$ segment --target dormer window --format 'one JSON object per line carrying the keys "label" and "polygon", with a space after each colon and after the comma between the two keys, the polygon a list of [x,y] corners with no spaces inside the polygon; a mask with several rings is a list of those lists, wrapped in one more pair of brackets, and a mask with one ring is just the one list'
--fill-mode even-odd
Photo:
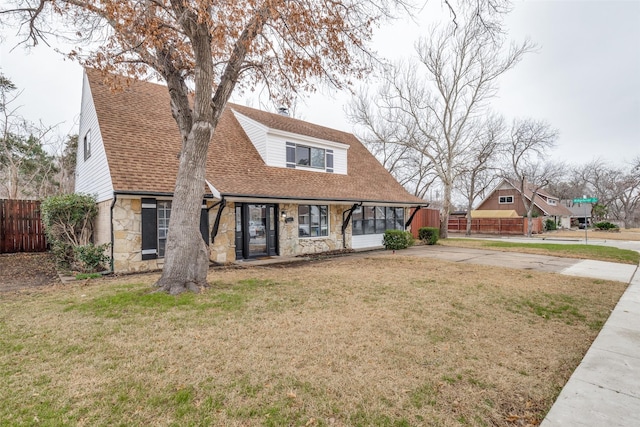
{"label": "dormer window", "polygon": [[314,168],[318,168],[325,169],[325,150],[320,148],[309,147],[301,145],[296,145],[296,165],[305,166],[309,166]]}
{"label": "dormer window", "polygon": [[324,170],[327,172],[333,172],[333,150],[292,143],[293,142],[286,142],[286,164],[288,168],[294,168],[298,167],[305,168],[311,168]]}

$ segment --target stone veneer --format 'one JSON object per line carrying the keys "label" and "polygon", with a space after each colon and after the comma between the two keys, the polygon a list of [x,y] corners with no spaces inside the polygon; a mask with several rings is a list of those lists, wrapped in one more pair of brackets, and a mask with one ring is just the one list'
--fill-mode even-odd
{"label": "stone veneer", "polygon": [[[222,264],[235,261],[235,204],[232,202],[228,202],[222,212],[219,225],[218,232],[212,245],[210,245],[210,260]],[[209,210],[209,217],[210,235],[213,228],[219,207]]]}
{"label": "stone veneer", "polygon": [[158,260],[141,260],[141,247],[142,243],[141,232],[141,199],[137,198],[125,198],[119,197],[116,202],[113,208],[113,213],[112,222],[114,238],[113,257],[114,272],[138,272],[159,269]]}
{"label": "stone veneer", "polygon": [[[294,218],[292,222],[287,222],[279,215],[279,252],[281,256],[291,256],[323,252],[343,249],[342,224],[342,215],[344,211],[350,208],[350,206],[334,205],[329,205],[329,235],[325,237],[318,237],[302,238],[298,237],[298,204],[280,204],[280,210],[286,212],[288,217]],[[351,227],[347,228],[345,236],[346,238],[347,248],[351,248]]]}
{"label": "stone veneer", "polygon": [[[114,272],[140,272],[159,269],[163,266],[163,259],[142,260],[141,253],[141,198],[118,197],[113,208],[113,223],[114,245],[113,250]],[[351,206],[343,205],[329,205],[329,237],[298,238],[298,204],[279,204],[280,212],[284,211],[294,220],[288,223],[278,214],[278,221],[279,252],[281,256],[290,256],[323,252],[343,249],[342,222],[342,214]],[[210,260],[219,263],[235,262],[235,204],[229,201],[223,211],[214,244],[210,246]],[[110,242],[111,238],[108,227],[112,200],[99,204],[99,219],[96,223],[96,243]],[[209,233],[211,232],[219,207],[209,210]],[[351,247],[351,227],[347,227],[346,236],[347,249]],[[214,203],[207,201],[208,207]]]}

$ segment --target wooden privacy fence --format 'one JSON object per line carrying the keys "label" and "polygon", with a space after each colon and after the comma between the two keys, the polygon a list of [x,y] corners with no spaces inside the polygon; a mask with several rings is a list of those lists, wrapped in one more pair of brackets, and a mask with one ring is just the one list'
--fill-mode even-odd
{"label": "wooden privacy fence", "polygon": [[[440,226],[439,210],[437,209],[421,208],[415,215],[412,221],[411,226],[411,232],[414,238],[418,240],[418,232],[419,228],[424,227],[430,227],[439,228]],[[413,214],[413,208],[411,212]]]}
{"label": "wooden privacy fence", "polygon": [[[518,218],[480,218],[472,219],[471,230],[471,234],[494,234],[517,235],[527,234],[528,221],[527,218],[520,217]],[[448,232],[458,232],[462,233],[466,232],[466,218],[462,217],[460,218],[450,218],[448,224]],[[542,217],[532,218],[533,226],[533,233],[536,234],[543,232]]]}
{"label": "wooden privacy fence", "polygon": [[0,202],[0,253],[31,252],[42,252],[47,250],[47,244],[43,226],[40,214],[40,201],[26,200],[14,200],[2,199]]}

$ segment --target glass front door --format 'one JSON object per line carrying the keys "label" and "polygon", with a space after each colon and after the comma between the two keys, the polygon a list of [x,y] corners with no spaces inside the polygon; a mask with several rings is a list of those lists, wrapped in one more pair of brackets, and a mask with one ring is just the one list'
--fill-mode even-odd
{"label": "glass front door", "polygon": [[247,230],[249,235],[249,256],[252,257],[264,255],[265,257],[267,254],[267,244],[266,240],[267,235],[266,231],[267,225],[266,205],[255,205],[251,204],[247,205],[249,221]]}
{"label": "glass front door", "polygon": [[236,204],[236,258],[241,259],[254,258],[264,256],[273,256],[277,255],[277,236],[276,205],[270,204]]}

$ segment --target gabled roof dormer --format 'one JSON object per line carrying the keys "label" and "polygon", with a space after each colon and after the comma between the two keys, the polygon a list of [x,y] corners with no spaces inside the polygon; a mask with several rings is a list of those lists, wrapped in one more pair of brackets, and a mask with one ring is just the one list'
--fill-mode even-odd
{"label": "gabled roof dormer", "polygon": [[[284,130],[269,126],[242,113],[232,107],[234,115],[267,166],[298,169],[316,172],[333,173],[347,175],[347,152],[349,145],[296,132]],[[295,131],[295,122],[291,128]],[[283,116],[283,120],[290,119]]]}

